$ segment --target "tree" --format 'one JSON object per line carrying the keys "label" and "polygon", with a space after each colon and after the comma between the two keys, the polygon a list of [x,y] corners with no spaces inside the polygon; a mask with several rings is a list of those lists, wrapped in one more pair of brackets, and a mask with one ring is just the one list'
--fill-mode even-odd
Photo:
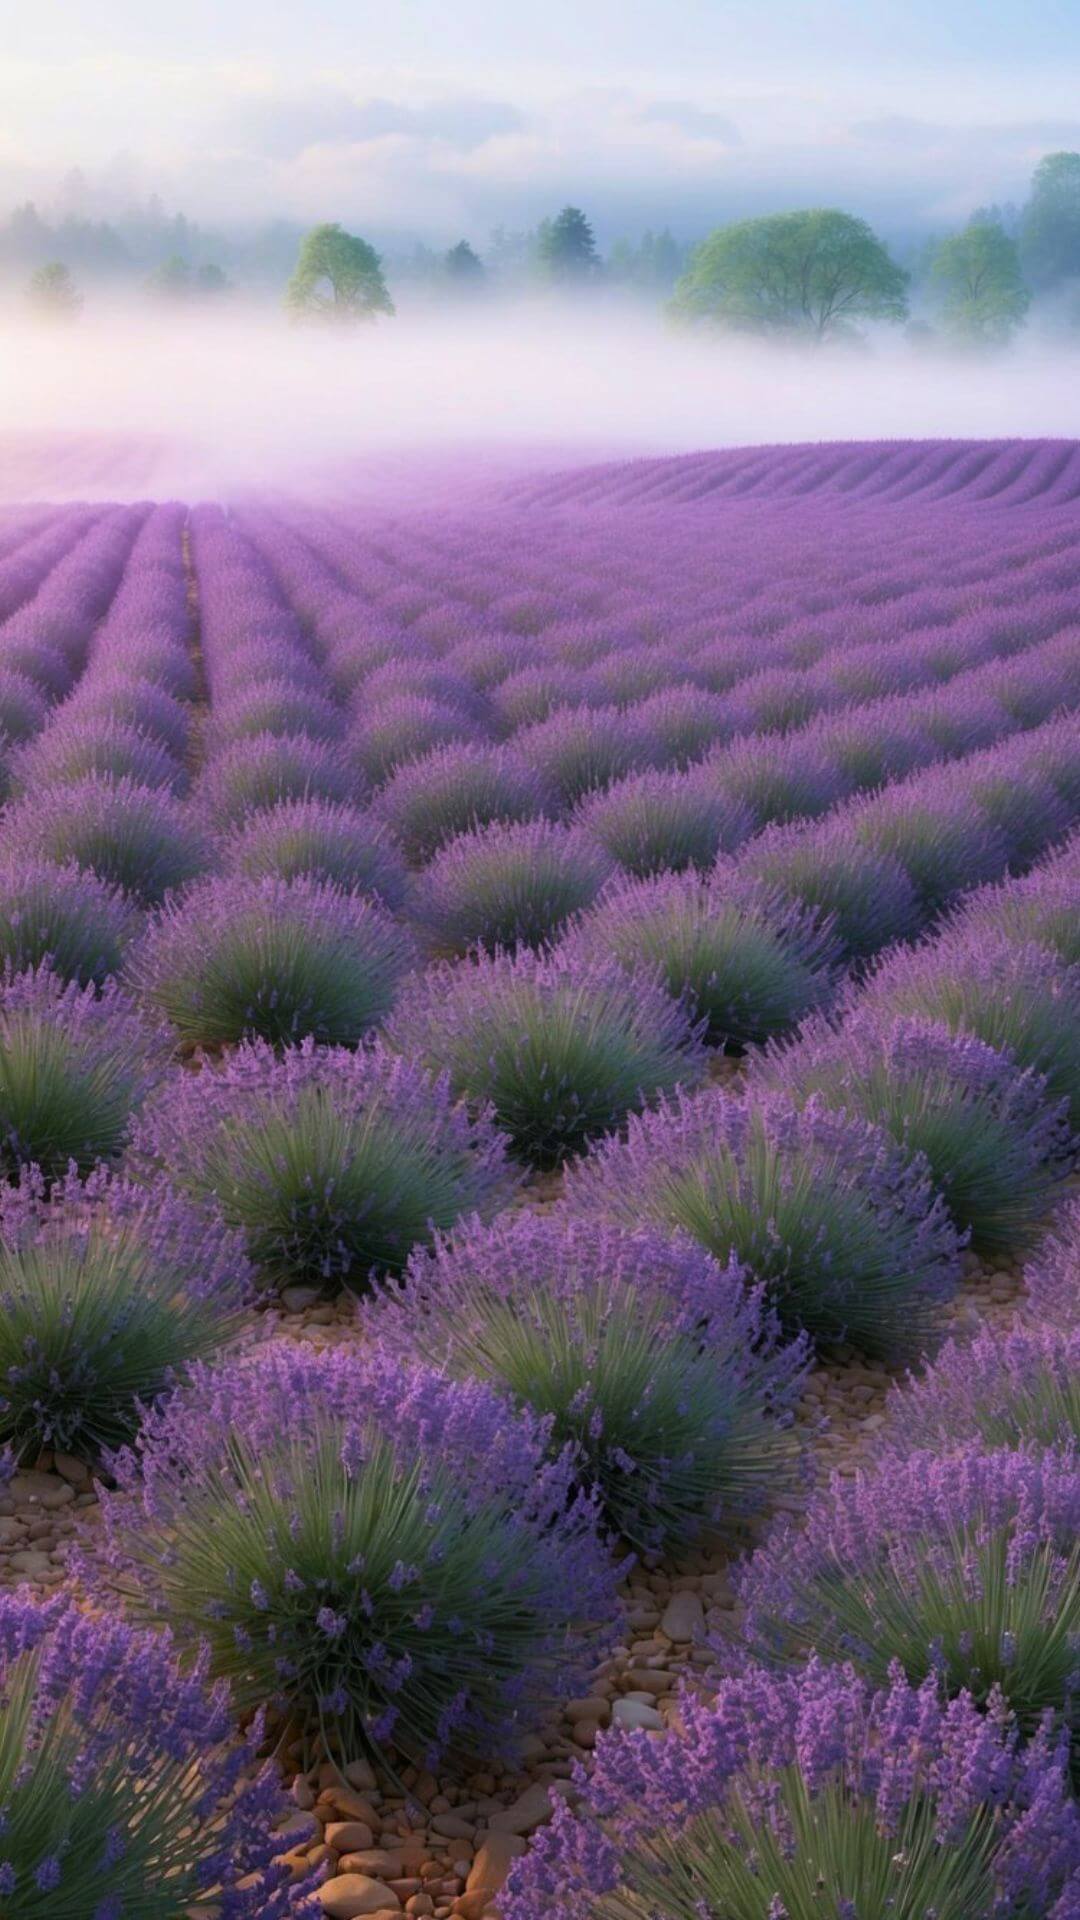
{"label": "tree", "polygon": [[803,335],[820,342],[848,331],[857,319],[901,321],[907,317],[907,276],[866,223],[837,209],[814,209],[743,221],[715,230],[693,254],[688,268],[676,286],[671,308],[676,317],[738,331],[774,336]]}
{"label": "tree", "polygon": [[607,264],[608,276],[618,284],[654,293],[670,293],[685,264],[686,251],[666,228],[658,233],[646,229],[638,246],[625,239],[615,242]]}
{"label": "tree", "polygon": [[1029,283],[1038,290],[1049,290],[1080,274],[1080,153],[1064,151],[1046,155],[1034,171],[1030,195],[1020,217],[1019,236],[1021,266]]}
{"label": "tree", "polygon": [[460,290],[471,290],[479,287],[486,277],[483,262],[468,242],[463,239],[447,251],[444,257],[443,266],[446,277]]}
{"label": "tree", "polygon": [[28,295],[32,306],[39,315],[48,319],[65,321],[74,319],[82,308],[83,300],[66,265],[58,260],[43,264],[33,273],[29,285]]}
{"label": "tree", "polygon": [[933,253],[929,276],[931,290],[940,306],[943,325],[953,336],[975,345],[1004,344],[1022,323],[1031,301],[1023,278],[1017,246],[997,221],[975,218],[962,230],[941,241]]}
{"label": "tree", "polygon": [[206,263],[199,267],[195,276],[195,290],[199,295],[214,298],[231,290],[231,283],[221,267],[215,263]]}
{"label": "tree", "polygon": [[383,278],[380,256],[364,239],[346,233],[338,223],[325,223],[310,230],[301,243],[299,258],[286,293],[286,305],[297,319],[313,318],[345,324],[374,319],[380,313],[392,316],[395,310]]}
{"label": "tree", "polygon": [[190,294],[192,283],[191,269],[187,259],[178,254],[172,254],[151,271],[146,280],[146,288],[154,295],[173,300],[184,299]]}
{"label": "tree", "polygon": [[590,223],[580,209],[567,205],[555,218],[542,221],[537,233],[536,260],[542,277],[555,283],[567,285],[581,284],[596,278],[602,269]]}

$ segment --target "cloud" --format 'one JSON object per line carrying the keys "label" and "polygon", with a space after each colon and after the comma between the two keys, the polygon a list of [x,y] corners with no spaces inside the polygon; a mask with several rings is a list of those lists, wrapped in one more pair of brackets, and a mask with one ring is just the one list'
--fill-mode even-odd
{"label": "cloud", "polygon": [[217,130],[221,139],[280,161],[292,160],[312,147],[360,144],[399,135],[447,145],[462,152],[470,152],[495,137],[518,131],[526,124],[522,110],[506,102],[467,97],[451,98],[420,106],[380,97],[357,98],[343,91],[316,89],[297,95],[275,94],[226,111]]}
{"label": "cloud", "polygon": [[655,124],[676,129],[694,139],[713,142],[729,147],[742,145],[742,136],[736,124],[724,114],[700,107],[689,101],[672,100],[654,102],[640,109],[635,118],[642,124]]}

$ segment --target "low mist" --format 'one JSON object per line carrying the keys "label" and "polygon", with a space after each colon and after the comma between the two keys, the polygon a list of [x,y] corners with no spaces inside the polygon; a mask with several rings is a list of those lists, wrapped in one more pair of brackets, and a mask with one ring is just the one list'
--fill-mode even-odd
{"label": "low mist", "polygon": [[7,320],[0,336],[0,420],[9,434],[90,438],[51,464],[44,445],[35,459],[0,455],[0,491],[5,497],[144,494],[223,497],[253,489],[315,492],[348,469],[356,487],[405,479],[417,490],[445,475],[447,458],[466,454],[475,480],[510,463],[547,464],[745,444],[843,438],[1080,435],[1078,356],[1029,336],[1007,352],[983,358],[939,354],[894,337],[820,350],[778,349],[674,330],[660,319],[615,307],[559,308],[537,301],[434,315],[412,315],[346,332],[294,327],[264,308],[236,306],[225,316],[161,316],[101,306],[67,326]]}

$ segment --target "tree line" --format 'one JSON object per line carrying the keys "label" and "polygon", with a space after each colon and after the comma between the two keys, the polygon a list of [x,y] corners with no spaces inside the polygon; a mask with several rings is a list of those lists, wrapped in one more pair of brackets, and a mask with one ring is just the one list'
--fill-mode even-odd
{"label": "tree line", "polygon": [[[397,267],[403,281],[421,281],[448,297],[480,294],[488,285],[521,282],[571,292],[611,285],[661,300],[681,325],[774,338],[794,337],[822,343],[854,336],[863,322],[909,324],[914,339],[939,337],[976,347],[1006,344],[1026,319],[1033,299],[1080,291],[1080,153],[1058,151],[1039,162],[1024,206],[979,208],[962,227],[929,243],[908,266],[899,262],[867,222],[834,207],[801,209],[723,224],[694,248],[682,248],[668,230],[617,243],[602,259],[592,225],[583,210],[570,204],[526,235],[494,231],[486,260],[463,238],[441,255],[422,247]],[[284,297],[295,320],[347,324],[394,315],[386,262],[370,241],[324,222],[303,235]],[[158,263],[144,281],[150,294],[174,300],[216,299],[231,290],[228,276],[216,261],[194,262],[177,250]],[[38,312],[71,319],[81,308],[82,295],[67,261],[44,259],[31,276],[29,295]]]}

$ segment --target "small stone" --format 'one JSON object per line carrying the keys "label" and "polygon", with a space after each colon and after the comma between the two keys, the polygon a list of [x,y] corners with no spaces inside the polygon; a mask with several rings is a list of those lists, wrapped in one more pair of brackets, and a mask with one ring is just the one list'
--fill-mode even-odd
{"label": "small stone", "polygon": [[356,1920],[360,1916],[400,1912],[400,1903],[396,1894],[382,1882],[365,1875],[351,1872],[337,1876],[323,1884],[319,1891],[319,1897],[324,1913],[332,1920]]}
{"label": "small stone", "polygon": [[355,1849],[343,1856],[340,1865],[349,1872],[389,1879],[399,1877],[403,1871],[404,1861],[401,1853],[379,1848]]}
{"label": "small stone", "polygon": [[613,1717],[614,1724],[625,1729],[663,1730],[664,1722],[656,1708],[641,1701],[622,1697],[614,1702]]}
{"label": "small stone", "polygon": [[281,1303],[288,1313],[300,1313],[317,1305],[323,1298],[322,1289],[308,1285],[296,1284],[285,1287],[280,1294]]}
{"label": "small stone", "polygon": [[60,1451],[54,1455],[54,1468],[59,1475],[75,1487],[81,1489],[90,1484],[91,1478],[90,1468],[85,1461]]}
{"label": "small stone", "polygon": [[324,1832],[325,1841],[334,1850],[340,1853],[354,1853],[373,1849],[374,1835],[370,1826],[359,1820],[328,1822]]}
{"label": "small stone", "polygon": [[342,1770],[347,1784],[361,1792],[377,1790],[377,1779],[373,1768],[369,1762],[360,1759],[349,1762]]}
{"label": "small stone", "polygon": [[704,1611],[700,1594],[692,1589],[679,1589],[672,1596],[661,1617],[660,1629],[673,1643],[688,1644],[703,1639],[705,1631]]}
{"label": "small stone", "polygon": [[469,1871],[466,1884],[466,1892],[471,1895],[479,1890],[489,1896],[503,1887],[513,1860],[527,1851],[523,1837],[507,1832],[490,1831],[484,1838]]}
{"label": "small stone", "polygon": [[610,1702],[604,1698],[596,1695],[570,1701],[564,1710],[566,1718],[572,1723],[584,1720],[605,1724],[610,1716]]}
{"label": "small stone", "polygon": [[12,1553],[8,1563],[15,1571],[24,1575],[28,1578],[40,1578],[52,1571],[52,1563],[48,1554],[40,1551],[29,1549]]}
{"label": "small stone", "polygon": [[405,1904],[405,1912],[412,1916],[416,1916],[418,1920],[427,1920],[434,1912],[434,1902],[427,1893],[421,1892],[410,1897]]}
{"label": "small stone", "polygon": [[591,1720],[581,1720],[574,1723],[571,1737],[576,1746],[586,1750],[591,1750],[594,1746],[600,1730],[598,1722]]}
{"label": "small stone", "polygon": [[552,1810],[548,1787],[538,1781],[527,1788],[513,1805],[492,1815],[489,1822],[489,1831],[515,1835],[526,1835],[550,1819]]}
{"label": "small stone", "polygon": [[434,1815],[431,1821],[431,1829],[438,1834],[448,1838],[471,1839],[475,1831],[475,1823],[456,1814],[447,1812]]}

